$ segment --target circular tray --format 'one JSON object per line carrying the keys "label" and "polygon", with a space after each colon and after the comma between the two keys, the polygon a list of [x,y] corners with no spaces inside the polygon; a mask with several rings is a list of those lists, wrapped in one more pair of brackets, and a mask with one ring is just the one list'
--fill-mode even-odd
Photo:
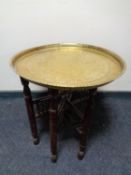
{"label": "circular tray", "polygon": [[108,83],[112,81],[122,74],[122,73],[125,68],[125,64],[119,56],[112,52],[108,50],[90,45],[76,44],[52,44],[50,45],[46,45],[29,49],[19,53],[14,57],[12,61],[12,65],[18,75],[26,79],[38,84],[54,88],[67,88],[65,89],[74,88],[91,88],[100,86]]}

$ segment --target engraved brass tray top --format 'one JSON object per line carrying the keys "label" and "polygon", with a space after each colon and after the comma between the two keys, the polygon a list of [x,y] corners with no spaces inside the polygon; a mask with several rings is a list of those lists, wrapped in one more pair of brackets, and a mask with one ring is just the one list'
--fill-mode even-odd
{"label": "engraved brass tray top", "polygon": [[81,88],[91,88],[100,86],[108,83],[114,80],[123,73],[125,68],[125,64],[119,56],[112,52],[108,50],[98,47],[90,45],[82,44],[49,44],[51,45],[46,45],[29,49],[19,53],[14,57],[12,61],[12,65],[18,75],[37,84],[43,85],[48,87],[57,88],[64,88],[68,89]]}

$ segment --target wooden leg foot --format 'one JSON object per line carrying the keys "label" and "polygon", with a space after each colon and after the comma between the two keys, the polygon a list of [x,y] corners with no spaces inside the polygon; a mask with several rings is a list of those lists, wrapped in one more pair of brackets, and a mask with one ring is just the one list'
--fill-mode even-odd
{"label": "wooden leg foot", "polygon": [[40,141],[39,138],[33,138],[33,141],[34,145],[38,145]]}
{"label": "wooden leg foot", "polygon": [[77,156],[79,160],[82,160],[84,158],[85,152],[83,151],[79,151]]}
{"label": "wooden leg foot", "polygon": [[51,161],[54,163],[56,163],[57,159],[57,155],[51,155]]}

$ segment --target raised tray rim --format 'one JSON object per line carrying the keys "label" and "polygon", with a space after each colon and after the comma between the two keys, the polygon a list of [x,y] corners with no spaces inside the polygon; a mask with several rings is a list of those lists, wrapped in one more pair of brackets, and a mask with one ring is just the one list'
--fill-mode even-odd
{"label": "raised tray rim", "polygon": [[[112,51],[103,47],[101,47],[94,45],[89,44],[73,43],[56,43],[52,44],[47,44],[38,46],[25,49],[17,53],[11,58],[11,62],[10,63],[11,67],[15,70],[16,74],[25,79],[35,84],[37,84],[41,86],[48,87],[48,88],[61,89],[65,90],[68,89],[72,90],[77,89],[75,90],[84,89],[90,89],[95,88],[108,84],[113,81],[120,77],[125,71],[127,67],[126,63],[123,60],[119,55]],[[41,83],[33,80],[31,80],[25,77],[18,74],[14,67],[17,60],[18,59],[22,56],[31,52],[33,52],[44,48],[61,47],[63,46],[68,46],[66,47],[72,46],[82,48],[86,48],[95,49],[105,53],[112,56],[115,59],[119,62],[122,68],[121,71],[121,73],[112,80],[111,81],[103,82],[103,83],[92,86],[75,87],[70,87],[58,86]]]}

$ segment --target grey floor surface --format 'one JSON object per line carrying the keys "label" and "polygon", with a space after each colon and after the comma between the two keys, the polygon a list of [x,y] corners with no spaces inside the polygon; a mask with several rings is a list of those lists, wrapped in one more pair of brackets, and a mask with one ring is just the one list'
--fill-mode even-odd
{"label": "grey floor surface", "polygon": [[78,140],[74,137],[68,137],[64,139],[58,139],[59,146],[58,151],[58,160],[56,164],[50,163],[50,156],[49,133],[46,131],[41,134],[41,139],[40,144],[36,146],[32,144],[26,111],[23,98],[20,96],[16,97],[4,96],[0,95],[0,175],[131,175],[131,93],[125,95],[121,95],[113,93],[109,93],[108,95],[104,94],[97,97],[96,109],[95,110],[93,127],[88,142],[87,152],[85,157],[81,162],[77,158],[78,144]]}

